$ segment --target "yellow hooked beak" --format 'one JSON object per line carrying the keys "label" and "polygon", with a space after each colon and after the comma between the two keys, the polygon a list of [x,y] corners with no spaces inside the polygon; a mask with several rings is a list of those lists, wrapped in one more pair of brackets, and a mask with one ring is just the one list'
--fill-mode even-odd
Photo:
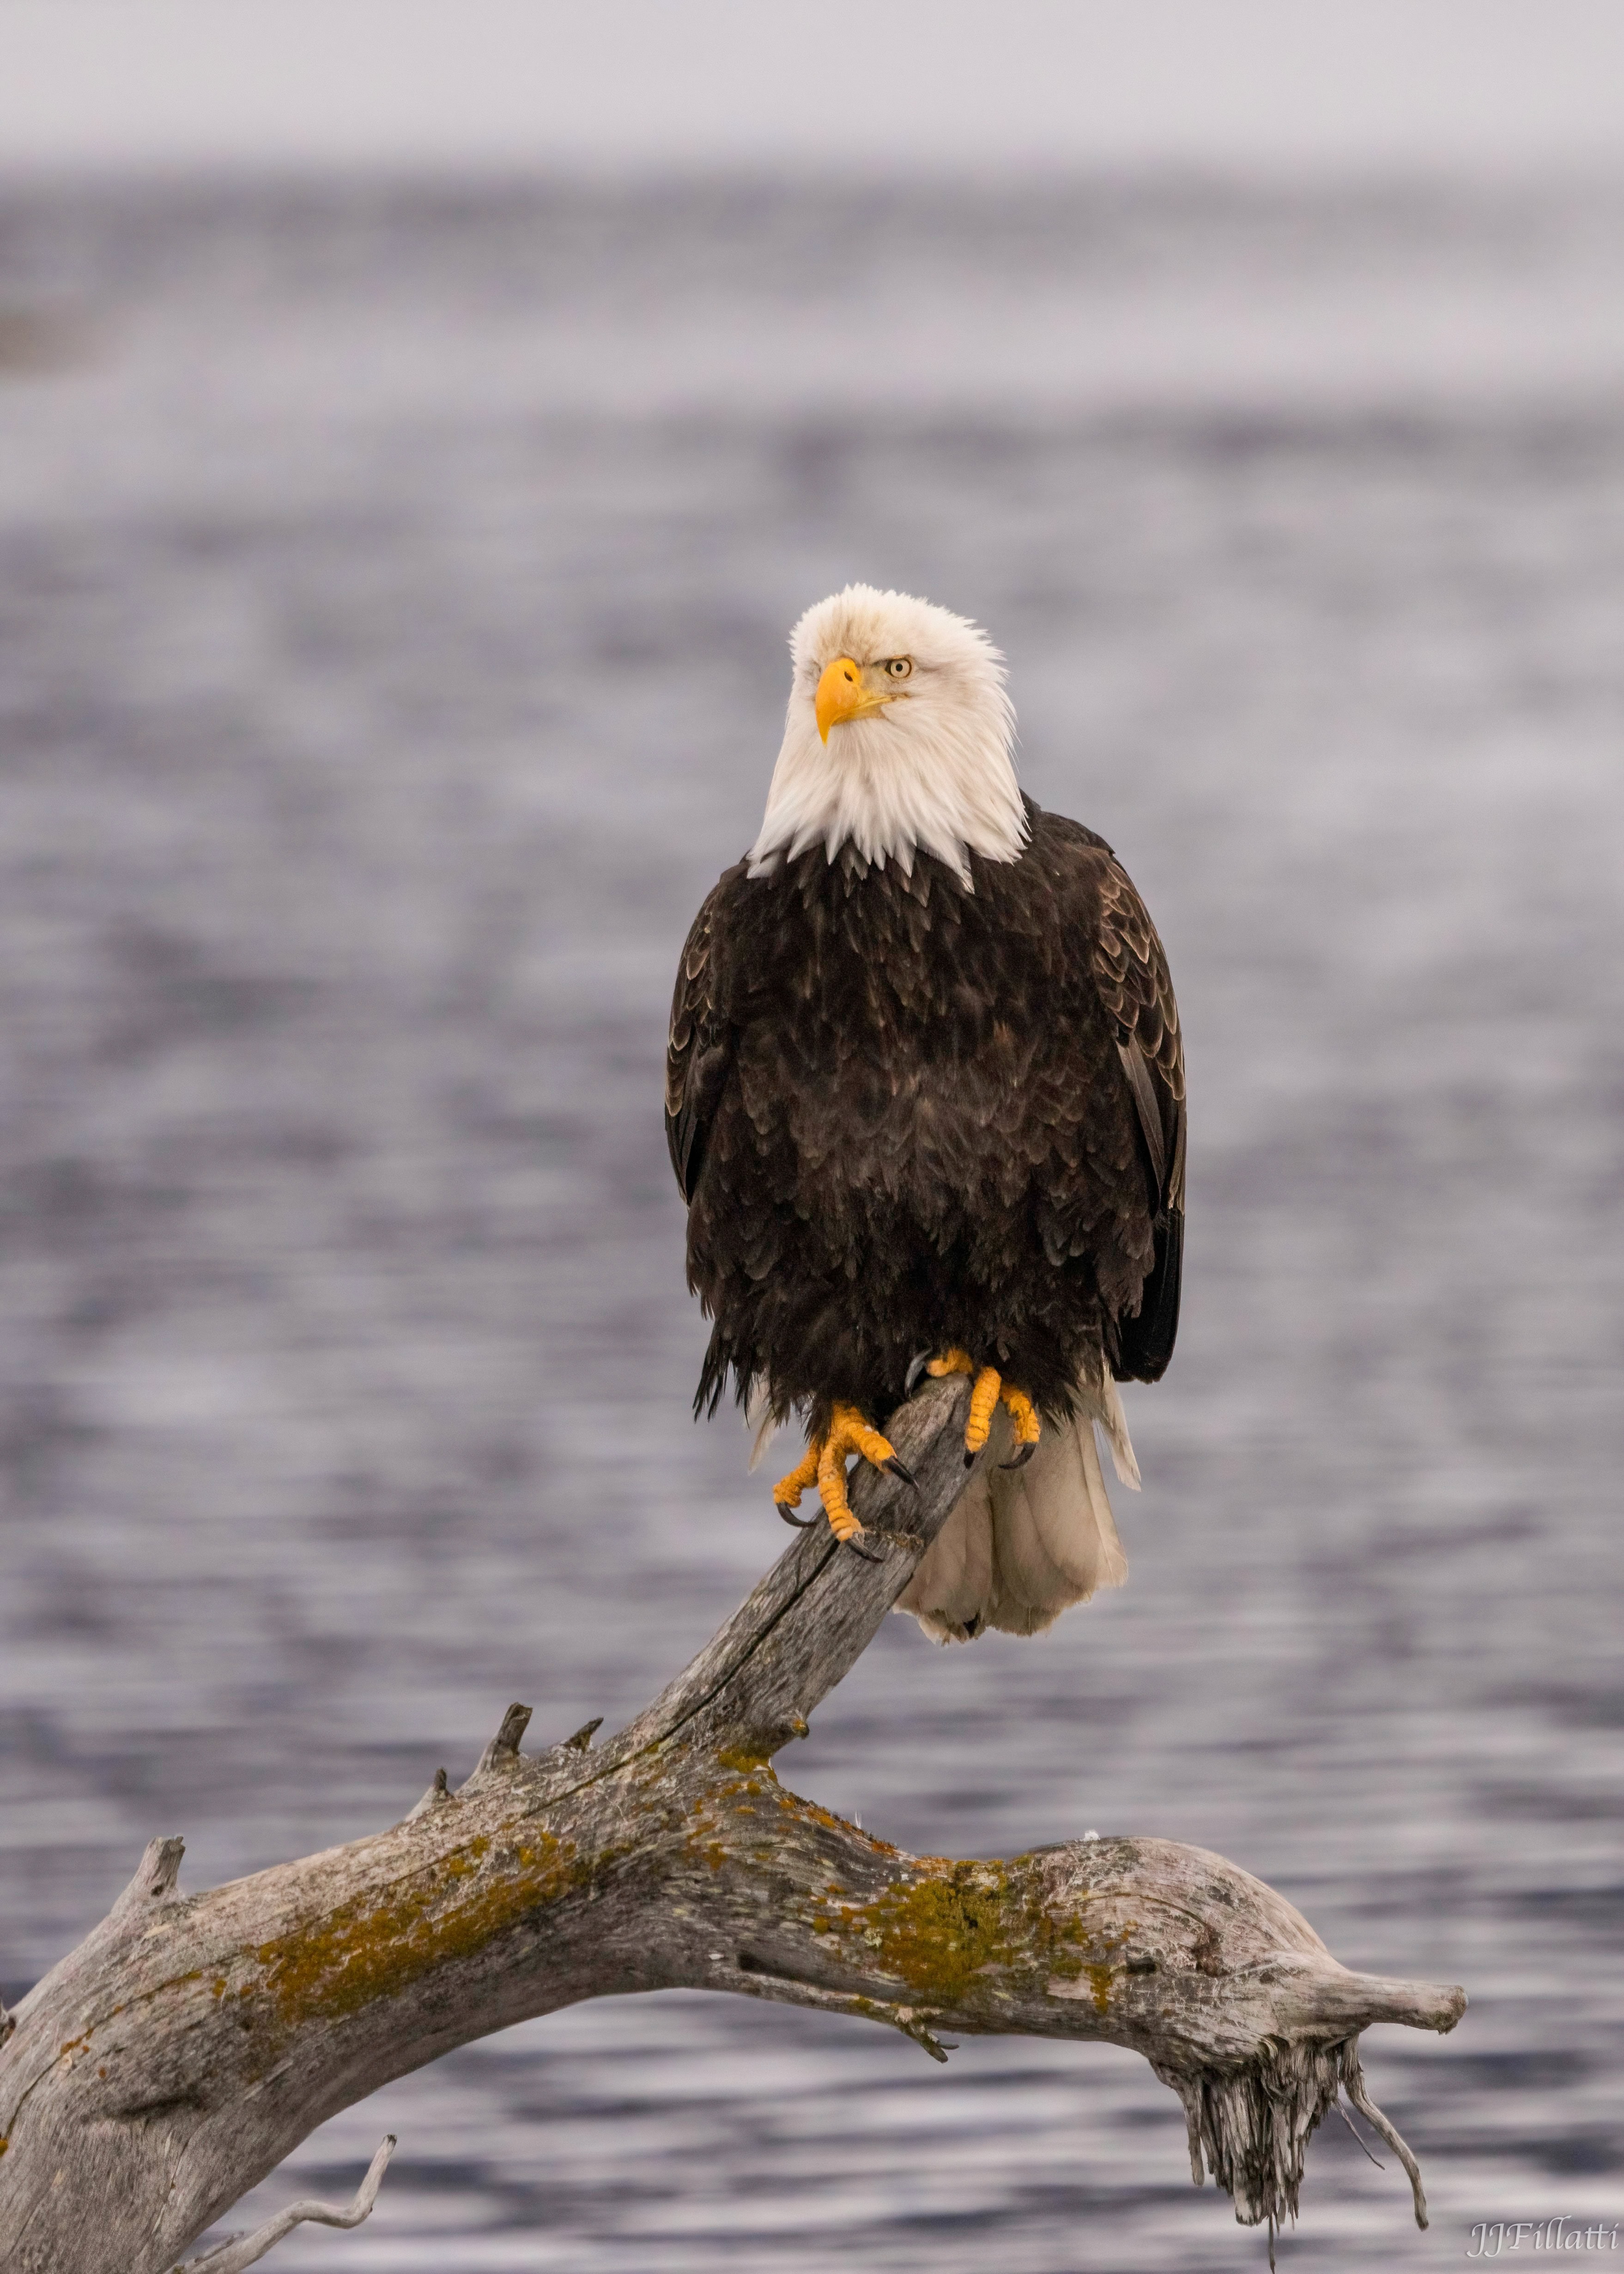
{"label": "yellow hooked beak", "polygon": [[868,673],[851,658],[841,655],[829,664],[821,676],[816,697],[816,716],[822,741],[827,744],[831,726],[867,715],[901,697],[901,690],[883,691],[871,681]]}

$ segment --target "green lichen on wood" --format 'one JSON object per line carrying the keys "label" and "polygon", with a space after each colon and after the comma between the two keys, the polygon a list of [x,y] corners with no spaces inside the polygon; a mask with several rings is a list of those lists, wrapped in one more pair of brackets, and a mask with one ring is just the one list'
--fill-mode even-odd
{"label": "green lichen on wood", "polygon": [[838,1901],[832,1887],[816,1901],[809,1924],[816,1936],[854,1938],[863,1944],[863,1962],[894,1978],[917,2001],[942,2010],[972,2008],[1009,1977],[1087,1978],[1095,2011],[1104,2016],[1120,1963],[1117,1954],[1134,1929],[1101,1935],[1071,1913],[1040,1875],[1000,1863],[959,1863],[929,1858],[923,1864],[864,1900]]}
{"label": "green lichen on wood", "polygon": [[252,1953],[282,2029],[291,2032],[310,2020],[336,2021],[382,1998],[398,1995],[445,1963],[476,1955],[533,1912],[560,1901],[587,1880],[590,1869],[572,1843],[537,1829],[515,1848],[493,1855],[490,1839],[479,1836],[425,1864],[379,1901],[343,1903],[256,1947]]}
{"label": "green lichen on wood", "polygon": [[1027,1955],[1011,1913],[1009,1878],[1003,1866],[970,1864],[895,1881],[862,1905],[841,1905],[838,1913],[843,1931],[861,1938],[885,1973],[896,1977],[921,1999],[934,2006],[959,2007],[973,1996],[977,1976],[1017,1963]]}

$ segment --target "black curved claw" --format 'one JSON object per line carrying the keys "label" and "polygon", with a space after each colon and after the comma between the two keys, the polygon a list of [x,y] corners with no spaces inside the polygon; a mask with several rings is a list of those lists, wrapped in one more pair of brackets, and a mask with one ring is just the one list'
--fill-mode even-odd
{"label": "black curved claw", "polygon": [[876,1555],[858,1545],[861,1533],[854,1533],[848,1536],[843,1544],[848,1547],[863,1560],[875,1563],[882,1563],[886,1560],[883,1549]]}
{"label": "black curved claw", "polygon": [[931,1354],[928,1352],[921,1352],[910,1361],[905,1378],[905,1400],[912,1397],[928,1367]]}
{"label": "black curved claw", "polygon": [[1032,1458],[1037,1449],[1037,1440],[1021,1443],[1013,1457],[1001,1464],[1002,1470],[1018,1470],[1024,1467]]}
{"label": "black curved claw", "polygon": [[919,1488],[915,1476],[900,1457],[893,1454],[883,1465],[889,1472],[916,1492]]}
{"label": "black curved claw", "polygon": [[801,1529],[808,1528],[817,1521],[816,1517],[802,1518],[793,1514],[788,1506],[775,1501],[774,1506],[781,1520],[792,1528]]}

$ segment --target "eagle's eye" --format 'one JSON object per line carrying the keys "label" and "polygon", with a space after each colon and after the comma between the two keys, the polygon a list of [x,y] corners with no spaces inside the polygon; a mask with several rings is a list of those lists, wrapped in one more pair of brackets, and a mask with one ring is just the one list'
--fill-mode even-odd
{"label": "eagle's eye", "polygon": [[910,676],[914,666],[911,658],[900,657],[889,659],[884,666],[887,673],[893,680],[902,680]]}

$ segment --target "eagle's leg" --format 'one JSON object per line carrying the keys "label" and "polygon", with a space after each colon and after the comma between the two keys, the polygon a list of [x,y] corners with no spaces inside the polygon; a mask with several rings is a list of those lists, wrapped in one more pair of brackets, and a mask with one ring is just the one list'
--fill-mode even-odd
{"label": "eagle's leg", "polygon": [[816,1471],[819,1493],[832,1531],[842,1542],[862,1533],[863,1528],[850,1506],[846,1490],[846,1465],[854,1453],[874,1465],[891,1468],[895,1472],[906,1475],[889,1441],[866,1421],[856,1407],[837,1404],[833,1408],[830,1430],[819,1449]]}
{"label": "eagle's leg", "polygon": [[1041,1420],[1027,1395],[1004,1382],[997,1369],[990,1367],[977,1368],[967,1352],[956,1347],[929,1361],[925,1370],[935,1378],[960,1374],[974,1376],[970,1412],[965,1433],[966,1461],[973,1460],[987,1445],[993,1412],[1000,1401],[1010,1414],[1018,1449],[1013,1458],[1003,1465],[1011,1468],[1022,1466],[1032,1456],[1041,1437]]}
{"label": "eagle's leg", "polygon": [[786,1522],[800,1522],[788,1512],[798,1506],[803,1491],[816,1481],[827,1517],[837,1539],[844,1542],[864,1532],[848,1502],[846,1480],[846,1463],[854,1454],[912,1484],[913,1477],[885,1437],[868,1423],[856,1407],[837,1404],[833,1408],[828,1432],[813,1437],[801,1463],[774,1487],[773,1502]]}

